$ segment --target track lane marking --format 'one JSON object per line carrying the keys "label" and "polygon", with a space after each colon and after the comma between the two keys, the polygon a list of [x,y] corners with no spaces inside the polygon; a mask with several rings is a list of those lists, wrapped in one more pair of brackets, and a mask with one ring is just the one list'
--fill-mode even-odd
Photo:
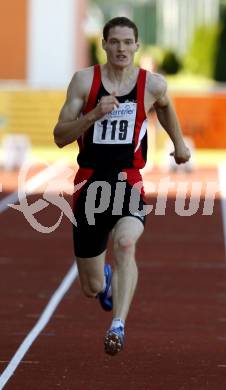
{"label": "track lane marking", "polygon": [[75,263],[74,263],[64,278],[60,285],[54,293],[51,298],[36,324],[28,334],[10,361],[10,362],[3,372],[0,377],[0,389],[2,390],[5,385],[12,376],[16,369],[31,346],[36,339],[48,323],[54,312],[66,293],[70,288],[75,280],[78,274],[77,267]]}
{"label": "track lane marking", "polygon": [[[51,298],[36,324],[28,334],[14,355],[5,369],[0,376],[0,390],[2,390],[12,376],[25,355],[33,343],[47,325],[57,307],[75,280],[78,274],[76,262],[74,263],[64,278],[60,285],[54,293]],[[55,177],[64,171],[66,167],[63,159],[45,169],[27,181],[25,185],[25,193],[30,194],[41,185]],[[0,201],[0,213],[4,212],[9,206],[9,204],[15,204],[19,199],[18,192],[16,191],[7,196]]]}
{"label": "track lane marking", "polygon": [[[24,192],[28,195],[32,194],[34,190],[35,190],[42,185],[47,182],[54,178],[65,171],[66,169],[65,160],[61,160],[44,169],[40,172],[34,176],[25,183],[25,190]],[[0,203],[0,213],[4,212],[9,206],[9,204],[14,204],[19,201],[18,191],[15,191],[1,200]],[[26,194],[22,193],[24,194],[20,194],[20,198],[24,198]]]}

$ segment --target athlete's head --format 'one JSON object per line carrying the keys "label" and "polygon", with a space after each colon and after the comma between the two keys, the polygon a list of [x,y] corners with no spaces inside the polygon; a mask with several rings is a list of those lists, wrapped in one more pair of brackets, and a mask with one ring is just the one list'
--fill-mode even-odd
{"label": "athlete's head", "polygon": [[115,17],[106,23],[103,29],[103,37],[106,42],[108,39],[109,33],[112,28],[119,27],[126,27],[132,29],[134,34],[135,42],[139,41],[138,40],[138,31],[137,27],[134,22],[129,19],[125,17]]}
{"label": "athlete's head", "polygon": [[133,63],[134,56],[139,46],[138,41],[138,31],[136,25],[132,21],[125,17],[116,17],[107,22],[104,27],[103,32],[103,39],[102,44],[104,49],[106,53],[108,62],[115,66],[122,67],[126,67],[132,63]]}

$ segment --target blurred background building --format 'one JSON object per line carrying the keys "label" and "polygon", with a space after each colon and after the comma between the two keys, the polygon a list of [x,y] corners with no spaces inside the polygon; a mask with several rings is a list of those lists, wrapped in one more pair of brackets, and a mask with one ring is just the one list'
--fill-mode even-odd
{"label": "blurred background building", "polygon": [[107,20],[115,16],[124,15],[133,19],[138,26],[142,47],[155,46],[162,50],[166,49],[174,51],[180,57],[186,56],[196,35],[198,30],[203,29],[203,39],[201,43],[204,51],[204,42],[208,47],[208,42],[204,39],[209,37],[207,30],[216,29],[220,22],[220,10],[225,8],[225,0],[117,0],[113,2],[102,0],[40,0],[15,0],[7,2],[0,2],[1,25],[0,30],[0,48],[1,52],[0,73],[0,80],[18,80],[25,81],[27,86],[42,88],[60,88],[66,86],[74,71],[90,64],[92,60],[92,40],[101,36],[103,24]]}
{"label": "blurred background building", "polygon": [[54,88],[65,87],[75,70],[87,64],[86,44],[86,37],[84,33],[84,26],[87,10],[86,0],[68,0],[64,1],[58,0],[16,0],[12,1],[0,1],[0,8],[1,21],[0,32],[0,50],[1,54],[0,69],[0,80],[18,80],[25,81],[28,86],[42,88]]}
{"label": "blurred background building", "polygon": [[95,0],[91,3],[97,4],[103,12],[105,19],[124,14],[128,15],[139,27],[140,36],[143,44],[155,44],[163,47],[172,48],[181,53],[185,53],[192,35],[196,27],[202,25],[208,25],[216,23],[219,19],[219,12],[220,0],[135,0],[131,0],[108,2],[101,0]]}

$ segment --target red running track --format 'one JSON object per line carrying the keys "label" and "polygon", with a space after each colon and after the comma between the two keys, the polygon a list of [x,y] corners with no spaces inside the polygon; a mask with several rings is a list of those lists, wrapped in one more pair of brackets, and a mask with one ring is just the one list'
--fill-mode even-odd
{"label": "red running track", "polygon": [[[110,315],[101,311],[97,302],[83,297],[77,280],[61,303],[47,326],[31,347],[5,388],[11,390],[53,390],[57,389],[70,390],[111,390],[115,389],[144,390],[225,390],[226,386],[226,270],[220,201],[216,199],[213,216],[201,216],[201,207],[196,215],[189,217],[181,217],[175,214],[174,207],[175,200],[173,196],[167,201],[166,216],[149,215],[145,232],[138,245],[137,256],[140,274],[138,288],[127,323],[125,351],[114,358],[103,353],[103,337],[111,321]],[[0,216],[1,221],[0,290],[0,371],[3,371],[21,343],[35,324],[50,298],[71,266],[73,256],[70,223],[65,217],[58,230],[51,234],[46,235],[33,231],[22,214],[10,208]],[[39,220],[47,224],[55,223],[59,213],[56,207],[50,206],[38,215]],[[39,197],[35,196],[30,198],[31,203]],[[155,204],[155,196],[150,201]]]}

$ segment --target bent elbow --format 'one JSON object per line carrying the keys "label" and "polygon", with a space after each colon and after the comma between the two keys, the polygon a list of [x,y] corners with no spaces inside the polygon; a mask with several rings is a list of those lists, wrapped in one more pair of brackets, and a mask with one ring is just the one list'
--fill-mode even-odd
{"label": "bent elbow", "polygon": [[54,141],[56,145],[60,148],[63,148],[65,145],[65,143],[57,137],[54,136]]}
{"label": "bent elbow", "polygon": [[59,148],[62,148],[66,145],[60,142],[55,142],[56,144]]}
{"label": "bent elbow", "polygon": [[57,129],[58,131],[57,127],[57,125],[54,129],[53,133],[54,137],[54,141],[56,145],[60,148],[62,148],[66,145],[65,144],[63,140],[61,136],[60,138],[60,134],[59,136]]}

